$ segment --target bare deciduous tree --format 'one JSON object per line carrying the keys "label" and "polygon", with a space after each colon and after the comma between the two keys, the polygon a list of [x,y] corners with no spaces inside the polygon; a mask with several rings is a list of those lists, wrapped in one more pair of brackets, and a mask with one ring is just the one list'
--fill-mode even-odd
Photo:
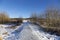
{"label": "bare deciduous tree", "polygon": [[48,26],[58,26],[58,24],[57,24],[60,19],[60,15],[59,17],[60,13],[58,9],[47,9],[45,14],[46,20]]}
{"label": "bare deciduous tree", "polygon": [[32,13],[30,17],[30,19],[31,17],[33,21],[37,21],[37,14],[36,13]]}

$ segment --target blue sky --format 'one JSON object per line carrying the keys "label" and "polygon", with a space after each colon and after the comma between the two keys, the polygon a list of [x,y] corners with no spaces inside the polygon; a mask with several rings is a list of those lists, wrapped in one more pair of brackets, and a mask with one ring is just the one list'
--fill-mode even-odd
{"label": "blue sky", "polygon": [[35,12],[39,14],[41,14],[41,12],[42,12],[47,8],[45,7],[51,6],[60,7],[60,0],[0,0],[0,12],[7,12],[8,13],[10,17],[14,18],[15,17],[22,17],[26,18],[30,16],[31,14],[31,13]]}

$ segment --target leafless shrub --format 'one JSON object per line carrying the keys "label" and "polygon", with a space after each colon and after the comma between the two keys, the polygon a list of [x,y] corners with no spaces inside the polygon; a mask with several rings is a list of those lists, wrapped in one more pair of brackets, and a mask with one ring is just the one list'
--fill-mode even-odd
{"label": "leafless shrub", "polygon": [[52,27],[56,26],[59,26],[60,24],[60,13],[58,9],[47,9],[45,15],[46,20],[46,24],[49,26],[54,26]]}
{"label": "leafless shrub", "polygon": [[2,12],[1,14],[0,12],[0,23],[5,23],[9,21],[10,19],[8,15],[6,13]]}

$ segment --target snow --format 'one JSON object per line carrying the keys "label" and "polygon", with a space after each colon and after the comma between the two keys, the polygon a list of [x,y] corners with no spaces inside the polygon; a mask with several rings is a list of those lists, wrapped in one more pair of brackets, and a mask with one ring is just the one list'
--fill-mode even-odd
{"label": "snow", "polygon": [[2,26],[0,24],[0,36],[3,40],[8,34],[8,33],[6,29]]}
{"label": "snow", "polygon": [[[13,29],[6,29],[3,27],[0,26],[0,35],[2,35],[3,34],[3,32],[8,32],[8,34],[2,38],[4,38],[4,40],[60,40],[60,36],[52,35],[43,31],[43,29],[42,28],[39,28],[39,26],[38,25],[35,25],[29,22],[25,22],[20,25],[20,26],[15,29],[14,30]],[[12,30],[13,30],[13,31]]]}
{"label": "snow", "polygon": [[11,27],[13,25],[2,24],[0,24],[0,26],[7,27]]}
{"label": "snow", "polygon": [[23,20],[23,22],[30,22],[30,20]]}
{"label": "snow", "polygon": [[23,20],[23,22],[27,22],[27,20]]}

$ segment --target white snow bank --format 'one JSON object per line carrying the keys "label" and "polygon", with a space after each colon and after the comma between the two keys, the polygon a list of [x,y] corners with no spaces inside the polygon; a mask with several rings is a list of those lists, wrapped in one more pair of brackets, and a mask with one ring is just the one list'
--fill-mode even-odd
{"label": "white snow bank", "polygon": [[0,26],[7,27],[11,27],[13,25],[2,24],[0,24]]}
{"label": "white snow bank", "polygon": [[34,34],[39,37],[40,40],[59,40],[60,39],[60,35],[59,37],[55,35],[51,35],[42,31],[37,30],[40,28],[35,28],[38,26],[34,25],[35,26],[31,25],[29,27],[33,30],[33,34]]}
{"label": "white snow bank", "polygon": [[[15,30],[13,34],[8,35],[8,37],[5,40],[60,40],[60,36],[56,36],[56,35],[50,35],[50,34],[44,32],[42,30],[39,30],[38,26],[37,25],[32,25],[32,24],[23,24],[22,26],[15,29],[16,31]],[[22,28],[22,29],[21,28]],[[20,29],[21,29],[21,30]]]}
{"label": "white snow bank", "polygon": [[0,36],[4,39],[8,34],[7,30],[5,29],[6,28],[0,25]]}

